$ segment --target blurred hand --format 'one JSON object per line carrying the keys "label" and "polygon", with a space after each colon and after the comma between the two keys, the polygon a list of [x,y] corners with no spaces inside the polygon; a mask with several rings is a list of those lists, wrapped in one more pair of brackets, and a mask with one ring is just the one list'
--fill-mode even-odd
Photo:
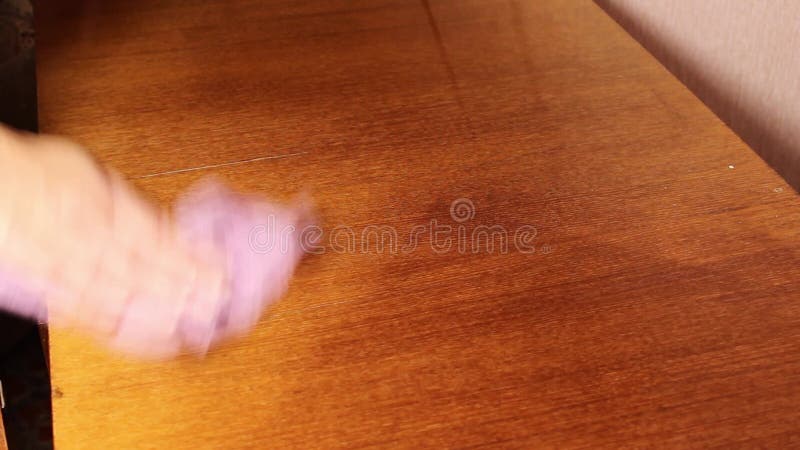
{"label": "blurred hand", "polygon": [[[293,212],[227,192],[220,186],[210,185],[191,196],[192,201],[184,203],[184,231],[175,228],[167,215],[148,204],[117,174],[98,165],[82,147],[58,137],[23,135],[0,127],[0,271],[35,301],[44,302],[29,310],[46,310],[51,325],[77,327],[107,342],[112,347],[134,355],[161,358],[172,356],[185,349],[202,353],[221,336],[240,333],[253,327],[265,305],[284,293],[287,281],[302,253],[294,240],[288,252],[253,255],[246,246],[248,226],[266,213],[276,215],[286,227],[300,219]],[[215,237],[222,228],[230,234],[222,243]],[[233,205],[230,214],[225,213],[226,205]],[[191,238],[192,248],[186,247]]]}

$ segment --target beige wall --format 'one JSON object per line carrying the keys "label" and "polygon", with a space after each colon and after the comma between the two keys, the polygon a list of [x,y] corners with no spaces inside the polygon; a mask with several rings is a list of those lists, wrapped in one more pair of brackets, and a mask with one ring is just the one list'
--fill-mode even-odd
{"label": "beige wall", "polygon": [[800,185],[800,2],[793,0],[595,0],[679,78],[753,148],[774,167],[797,189]]}

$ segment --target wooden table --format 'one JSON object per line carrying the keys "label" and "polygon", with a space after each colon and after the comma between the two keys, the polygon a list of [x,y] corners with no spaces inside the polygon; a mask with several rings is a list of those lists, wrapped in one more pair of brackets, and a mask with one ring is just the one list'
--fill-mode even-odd
{"label": "wooden table", "polygon": [[[305,189],[317,202],[326,239],[354,229],[357,250],[331,245],[303,262],[287,298],[270,312],[251,336],[222,346],[202,361],[188,357],[161,364],[129,362],[110,355],[75,333],[54,330],[51,341],[56,448],[109,448],[450,447],[787,446],[800,444],[800,238],[800,203],[785,183],[615,23],[590,1],[439,0],[87,1],[41,3],[38,8],[40,109],[42,131],[74,136],[158,201],[168,203],[196,179],[215,174],[240,189],[283,199]],[[380,253],[374,240],[361,252],[362,232],[370,226],[395,227],[401,248]],[[498,225],[494,252],[471,232]],[[451,227],[451,248],[428,232],[433,225]],[[514,234],[535,227],[536,235],[515,245]],[[500,252],[502,229],[511,242],[506,254]],[[416,232],[419,239],[413,251],[402,251]]]}
{"label": "wooden table", "polygon": [[7,445],[5,433],[4,429],[4,425],[2,416],[2,412],[0,412],[0,450],[7,450]]}

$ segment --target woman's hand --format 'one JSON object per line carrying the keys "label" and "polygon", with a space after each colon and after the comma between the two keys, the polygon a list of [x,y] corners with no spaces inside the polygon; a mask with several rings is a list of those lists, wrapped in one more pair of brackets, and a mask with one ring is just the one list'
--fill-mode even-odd
{"label": "woman's hand", "polygon": [[0,173],[0,268],[24,285],[28,285],[46,306],[50,323],[56,326],[78,327],[109,342],[112,346],[131,353],[159,357],[177,354],[184,345],[178,327],[187,315],[196,323],[213,326],[225,286],[224,258],[211,255],[202,260],[191,253],[179,240],[166,215],[152,207],[116,174],[103,168],[81,147],[63,138],[19,134],[8,129],[0,129]]}
{"label": "woman's hand", "polygon": [[[286,208],[229,191],[220,183],[205,183],[182,198],[177,209],[177,225],[164,213],[149,204],[116,173],[99,165],[84,149],[70,141],[56,137],[24,135],[0,127],[0,304],[15,312],[48,320],[52,325],[77,327],[106,341],[111,347],[136,356],[166,358],[186,350],[202,353],[222,338],[243,334],[254,327],[265,307],[282,296],[303,252],[299,227],[308,223],[309,207]],[[273,247],[253,249],[250,240],[254,230],[268,233],[267,240],[282,243]]]}

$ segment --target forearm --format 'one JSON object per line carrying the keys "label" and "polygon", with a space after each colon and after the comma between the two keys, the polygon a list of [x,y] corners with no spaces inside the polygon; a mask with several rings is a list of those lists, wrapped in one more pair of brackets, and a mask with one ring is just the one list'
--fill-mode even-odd
{"label": "forearm", "polygon": [[23,187],[24,182],[29,182],[37,176],[35,162],[24,150],[24,140],[14,131],[0,125],[0,308],[22,316],[42,321],[46,319],[46,310],[41,282],[34,279],[19,263],[16,248],[21,238],[16,231],[27,225],[21,216],[25,203],[30,201]]}

